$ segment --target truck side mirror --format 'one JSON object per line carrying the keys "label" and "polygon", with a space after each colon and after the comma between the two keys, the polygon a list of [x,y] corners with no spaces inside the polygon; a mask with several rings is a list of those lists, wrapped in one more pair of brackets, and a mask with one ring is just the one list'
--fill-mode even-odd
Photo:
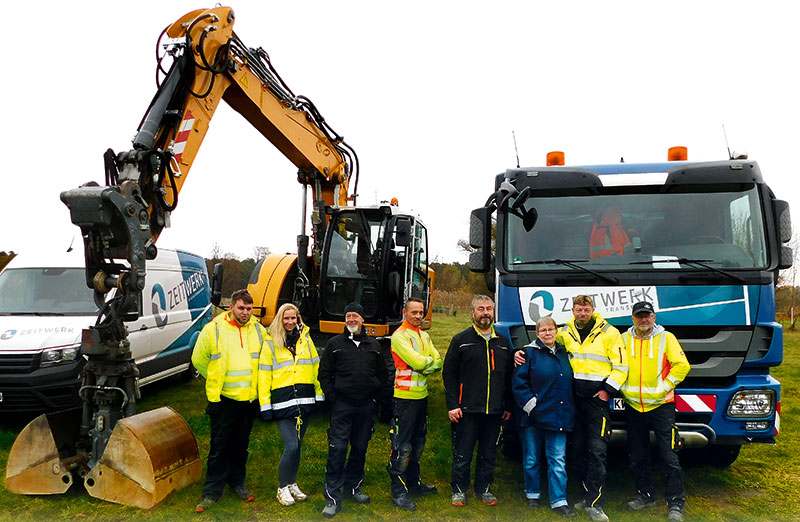
{"label": "truck side mirror", "polygon": [[792,237],[792,229],[789,205],[786,201],[778,200],[773,200],[773,208],[776,219],[776,224],[779,234],[780,240],[782,243],[786,243],[790,241]]}
{"label": "truck side mirror", "polygon": [[474,272],[488,272],[491,268],[491,213],[489,208],[483,207],[472,211],[470,221],[469,243],[475,250],[470,255],[468,265],[470,270]]}
{"label": "truck side mirror", "polygon": [[398,247],[406,247],[410,246],[411,242],[411,222],[407,220],[397,221],[395,232],[395,242]]}
{"label": "truck side mirror", "polygon": [[220,305],[222,295],[223,273],[223,263],[218,263],[214,265],[213,272],[211,279],[211,301],[213,305],[219,307]]}

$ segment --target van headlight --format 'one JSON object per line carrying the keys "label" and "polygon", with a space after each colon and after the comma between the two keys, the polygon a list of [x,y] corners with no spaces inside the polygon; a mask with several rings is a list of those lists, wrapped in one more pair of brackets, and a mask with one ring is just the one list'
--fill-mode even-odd
{"label": "van headlight", "polygon": [[79,349],[79,346],[72,346],[68,347],[47,349],[42,352],[40,367],[45,367],[57,365],[69,361],[74,361],[77,357]]}
{"label": "van headlight", "polygon": [[761,390],[742,390],[735,393],[732,398],[728,406],[727,413],[728,417],[735,417],[739,418],[748,417],[766,417],[771,415],[775,410],[776,395],[774,390],[763,389]]}

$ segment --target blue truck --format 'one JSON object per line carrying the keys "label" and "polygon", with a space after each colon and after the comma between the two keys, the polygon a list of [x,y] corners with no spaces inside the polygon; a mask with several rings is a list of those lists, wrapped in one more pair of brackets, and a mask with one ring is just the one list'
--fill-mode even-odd
{"label": "blue truck", "polygon": [[[484,206],[472,212],[470,226],[470,269],[485,273],[497,296],[497,328],[519,348],[534,340],[536,319],[550,315],[560,325],[571,318],[572,298],[578,294],[592,295],[598,312],[623,332],[631,325],[631,306],[640,299],[654,303],[658,322],[677,336],[693,368],[676,391],[676,422],[688,448],[700,448],[710,464],[726,466],[734,462],[743,443],[774,443],[780,428],[781,385],[770,373],[770,369],[781,364],[783,356],[783,331],[775,316],[775,286],[779,270],[791,267],[791,222],[788,203],[777,199],[762,178],[758,165],[745,157],[709,162],[687,162],[685,148],[672,148],[667,156],[673,161],[657,163],[565,166],[562,153],[550,153],[546,167],[508,169],[496,177],[494,190]],[[622,398],[611,399],[613,439],[625,438]]]}

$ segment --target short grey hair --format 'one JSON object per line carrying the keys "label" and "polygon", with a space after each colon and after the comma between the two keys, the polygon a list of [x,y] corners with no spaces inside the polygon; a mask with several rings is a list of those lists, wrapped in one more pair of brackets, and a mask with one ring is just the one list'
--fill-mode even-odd
{"label": "short grey hair", "polygon": [[537,320],[536,325],[536,331],[538,332],[540,329],[540,327],[546,324],[552,325],[556,330],[558,329],[555,321],[551,316],[547,316],[545,317],[541,317]]}
{"label": "short grey hair", "polygon": [[476,295],[472,300],[471,305],[471,309],[474,310],[476,306],[479,302],[490,302],[494,307],[494,302],[492,298],[488,296],[484,295]]}

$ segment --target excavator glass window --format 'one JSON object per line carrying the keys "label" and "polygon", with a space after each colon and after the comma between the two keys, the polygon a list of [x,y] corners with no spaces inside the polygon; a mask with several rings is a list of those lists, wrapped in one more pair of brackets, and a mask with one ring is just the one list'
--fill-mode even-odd
{"label": "excavator glass window", "polygon": [[327,263],[325,267],[326,278],[324,303],[327,312],[336,315],[344,315],[344,307],[351,302],[360,302],[364,308],[366,316],[372,316],[377,312],[378,300],[380,260],[377,256],[379,240],[384,236],[385,222],[384,214],[359,211],[340,212],[333,224],[333,229],[329,238]]}

